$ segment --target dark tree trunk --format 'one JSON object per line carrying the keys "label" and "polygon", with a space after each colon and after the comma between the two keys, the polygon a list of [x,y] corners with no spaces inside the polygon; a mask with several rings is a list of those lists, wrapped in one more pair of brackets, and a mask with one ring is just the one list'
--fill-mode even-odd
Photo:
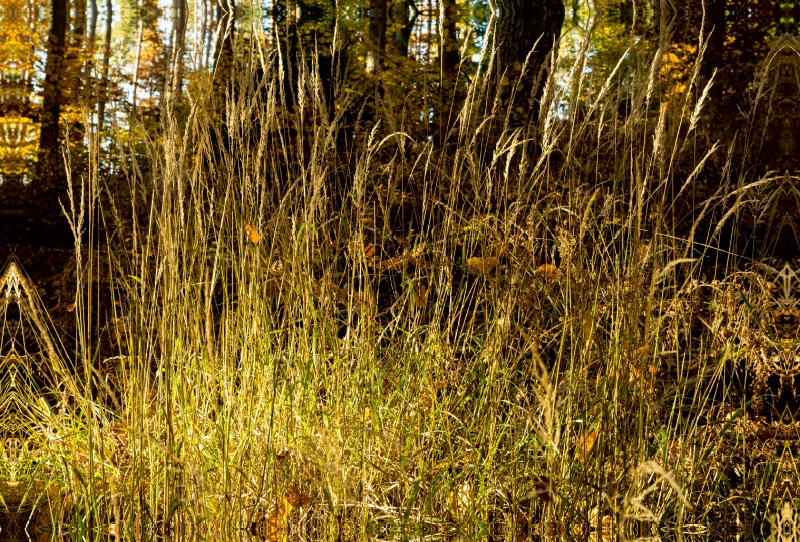
{"label": "dark tree trunk", "polygon": [[[65,56],[65,64],[62,70],[60,88],[61,102],[80,103],[87,101],[91,97],[92,87],[86,84],[87,76],[91,69],[93,63],[86,54],[87,50],[86,34],[87,14],[87,0],[72,0],[72,6],[75,16],[69,22],[72,26],[72,33],[68,50]],[[68,139],[72,144],[82,140],[84,132],[84,125],[82,121],[73,122],[68,125]]]}
{"label": "dark tree trunk", "polygon": [[43,95],[40,119],[41,126],[37,168],[36,193],[49,193],[58,188],[63,175],[63,166],[59,154],[60,137],[59,132],[59,122],[61,106],[61,86],[63,62],[66,51],[66,34],[68,10],[68,0],[51,0],[51,22],[47,44],[47,56],[43,86]]}
{"label": "dark tree trunk", "polygon": [[412,30],[418,13],[412,1],[408,0],[401,0],[393,5],[391,10],[392,16],[392,21],[395,27],[392,43],[393,50],[396,55],[404,57],[408,57],[408,46]]}
{"label": "dark tree trunk", "polygon": [[218,0],[216,8],[218,24],[221,32],[214,55],[214,73],[213,84],[215,96],[219,101],[218,107],[224,112],[225,91],[233,73],[234,59],[235,5],[224,0]]}
{"label": "dark tree trunk", "polygon": [[174,93],[179,94],[182,90],[183,64],[183,55],[186,27],[186,0],[173,0],[172,58],[171,61],[174,62],[172,73],[173,81],[170,83],[175,85]]}
{"label": "dark tree trunk", "polygon": [[283,106],[290,110],[294,108],[295,82],[299,66],[298,61],[301,56],[301,46],[298,31],[298,21],[303,15],[298,13],[298,5],[291,0],[278,0],[273,3],[272,11],[276,32],[276,45],[279,49],[282,61],[283,77],[283,83],[279,96]]}
{"label": "dark tree trunk", "polygon": [[90,7],[90,22],[88,39],[89,47],[94,49],[94,44],[96,37],[96,33],[97,23],[99,15],[97,0],[91,0]]}
{"label": "dark tree trunk", "polygon": [[93,71],[97,25],[99,17],[98,0],[90,0],[89,28],[86,42],[87,52],[87,57],[88,61],[85,63],[83,77],[84,81],[90,82],[87,91],[87,97],[90,103],[95,104],[97,99],[95,86],[96,80]]}
{"label": "dark tree trunk", "polygon": [[455,0],[441,0],[440,8],[443,12],[441,31],[441,62],[442,70],[445,75],[453,75],[456,71],[460,61],[459,54],[459,46],[457,32],[457,24],[459,16],[459,11]]}
{"label": "dark tree trunk", "polygon": [[371,74],[376,74],[380,72],[382,64],[382,58],[385,52],[386,44],[387,16],[387,0],[370,0],[370,13],[368,33],[367,62],[367,72]]}
{"label": "dark tree trunk", "polygon": [[230,139],[226,114],[226,102],[229,88],[233,90],[232,81],[235,77],[234,73],[235,59],[235,27],[236,5],[226,0],[217,0],[216,7],[216,17],[220,34],[218,38],[214,55],[212,90],[213,95],[211,106],[214,113],[219,131],[212,132],[215,154],[219,160],[230,151]]}
{"label": "dark tree trunk", "polygon": [[[704,80],[702,84],[709,80],[715,70],[721,70],[725,68],[724,58],[726,34],[726,0],[711,0],[706,3],[705,39],[709,41],[700,70]],[[713,107],[721,97],[722,85],[718,84],[712,86],[711,91],[712,95],[715,99],[709,102]]]}
{"label": "dark tree trunk", "polygon": [[562,0],[496,0],[499,11],[495,32],[495,44],[497,48],[501,65],[508,65],[515,62],[523,62],[535,44],[536,48],[531,58],[536,67],[541,66],[560,34],[565,15],[565,10]]}
{"label": "dark tree trunk", "polygon": [[136,47],[132,85],[131,116],[134,117],[136,113],[138,98],[138,84],[140,69],[141,54],[143,37],[143,21],[139,20],[139,24]]}
{"label": "dark tree trunk", "polygon": [[[514,97],[509,105],[514,112],[511,124],[519,125],[531,121],[535,122],[538,116],[539,104],[547,73],[546,69],[550,53],[559,38],[565,15],[563,0],[496,0],[499,11],[494,36],[494,44],[497,50],[497,68],[501,76],[505,73],[511,83],[509,87],[516,92]],[[530,52],[526,73],[522,77],[521,86],[514,88],[521,74],[521,70]]]}
{"label": "dark tree trunk", "polygon": [[201,22],[201,31],[199,43],[201,44],[201,48],[197,57],[199,62],[199,66],[201,70],[206,67],[206,45],[208,37],[208,33],[209,19],[208,14],[209,8],[209,4],[208,0],[203,0],[203,12]]}

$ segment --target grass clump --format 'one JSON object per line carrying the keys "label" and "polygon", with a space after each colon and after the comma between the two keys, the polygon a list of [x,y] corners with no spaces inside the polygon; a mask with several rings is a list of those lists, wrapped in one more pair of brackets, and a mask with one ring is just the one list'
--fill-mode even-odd
{"label": "grass clump", "polygon": [[[697,150],[705,89],[696,87],[700,60],[679,93],[660,69],[669,39],[663,38],[649,65],[618,68],[607,81],[587,81],[581,56],[564,80],[549,76],[538,122],[520,128],[494,107],[497,90],[478,73],[435,138],[419,134],[420,102],[395,103],[393,94],[377,92],[361,108],[326,98],[316,69],[296,66],[296,87],[287,87],[278,54],[247,62],[229,86],[223,111],[214,100],[187,95],[185,116],[166,106],[161,131],[137,149],[119,146],[124,191],[92,172],[74,181],[77,198],[66,208],[76,233],[77,364],[60,376],[64,400],[41,427],[58,427],[58,447],[43,448],[37,478],[61,489],[48,492],[70,531],[139,539],[168,534],[177,538],[353,540],[436,539],[640,539],[700,528],[713,520],[731,489],[722,478],[737,453],[730,429],[744,410],[730,368],[748,317],[736,295],[751,276],[705,284],[694,243],[705,216],[686,209],[715,147]],[[708,330],[695,322],[701,297],[719,321]],[[581,98],[580,88],[600,88],[591,100]]]}

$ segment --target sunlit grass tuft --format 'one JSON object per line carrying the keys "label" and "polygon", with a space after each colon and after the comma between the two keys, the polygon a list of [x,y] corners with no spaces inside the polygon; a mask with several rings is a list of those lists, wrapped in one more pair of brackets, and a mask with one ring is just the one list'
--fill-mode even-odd
{"label": "sunlit grass tuft", "polygon": [[[578,89],[585,74],[577,61],[568,86],[549,85],[539,128],[516,129],[494,110],[495,90],[474,79],[444,141],[411,136],[421,104],[392,104],[390,92],[367,99],[370,120],[348,117],[325,101],[318,76],[301,66],[290,107],[277,58],[269,57],[259,72],[245,68],[232,83],[224,108],[212,99],[188,98],[189,114],[179,118],[166,106],[161,134],[146,142],[146,158],[126,150],[119,158],[129,183],[125,195],[110,193],[96,173],[80,181],[85,197],[66,211],[76,224],[106,237],[77,247],[78,374],[67,375],[72,408],[50,415],[60,446],[48,450],[65,461],[51,466],[59,514],[73,532],[138,539],[153,537],[286,540],[469,539],[515,540],[556,535],[601,541],[649,536],[703,521],[696,504],[716,491],[708,463],[721,460],[710,444],[720,437],[698,421],[711,393],[702,379],[686,385],[705,365],[704,352],[683,351],[679,343],[697,272],[672,224],[673,202],[702,158],[687,150],[696,134],[695,71],[684,92],[658,104],[660,50],[651,66],[610,78],[588,106],[563,109],[564,89]],[[94,359],[92,326],[103,327],[118,355],[105,360]],[[111,301],[98,316],[95,284],[108,289]]]}

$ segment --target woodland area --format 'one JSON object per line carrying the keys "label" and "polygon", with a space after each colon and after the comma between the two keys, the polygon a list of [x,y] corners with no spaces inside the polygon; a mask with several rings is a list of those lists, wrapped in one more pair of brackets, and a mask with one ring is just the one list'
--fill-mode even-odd
{"label": "woodland area", "polygon": [[800,445],[800,3],[744,0],[276,0],[250,4],[227,0],[0,0],[0,498],[0,540],[510,540],[775,540],[800,540],[800,478],[795,461]]}

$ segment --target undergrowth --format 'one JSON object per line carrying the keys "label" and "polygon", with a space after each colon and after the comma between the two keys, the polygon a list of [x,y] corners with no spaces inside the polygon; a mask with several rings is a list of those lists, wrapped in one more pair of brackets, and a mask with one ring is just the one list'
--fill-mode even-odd
{"label": "undergrowth", "polygon": [[213,98],[184,94],[185,113],[176,114],[166,97],[161,131],[133,145],[121,135],[119,163],[126,189],[112,189],[99,170],[99,137],[92,139],[94,168],[72,183],[75,199],[63,203],[76,235],[77,361],[64,362],[60,373],[61,407],[41,406],[41,449],[29,451],[32,501],[51,500],[61,531],[85,537],[244,539],[374,540],[381,539],[507,540],[559,535],[582,540],[640,539],[700,529],[727,491],[720,477],[737,444],[722,444],[744,400],[732,390],[729,365],[718,361],[748,317],[731,282],[713,283],[716,303],[729,308],[726,321],[698,343],[695,317],[702,270],[694,243],[704,210],[684,211],[707,158],[725,160],[724,151],[696,145],[707,87],[697,85],[702,49],[681,93],[661,68],[670,39],[666,31],[645,64],[621,64],[607,81],[591,81],[585,52],[566,74],[550,72],[538,122],[516,127],[499,107],[491,57],[441,124],[444,136],[428,137],[419,120],[427,102],[402,101],[379,87],[361,103],[325,93],[314,66],[296,66],[297,84],[288,86],[276,53],[242,59],[222,109]]}

